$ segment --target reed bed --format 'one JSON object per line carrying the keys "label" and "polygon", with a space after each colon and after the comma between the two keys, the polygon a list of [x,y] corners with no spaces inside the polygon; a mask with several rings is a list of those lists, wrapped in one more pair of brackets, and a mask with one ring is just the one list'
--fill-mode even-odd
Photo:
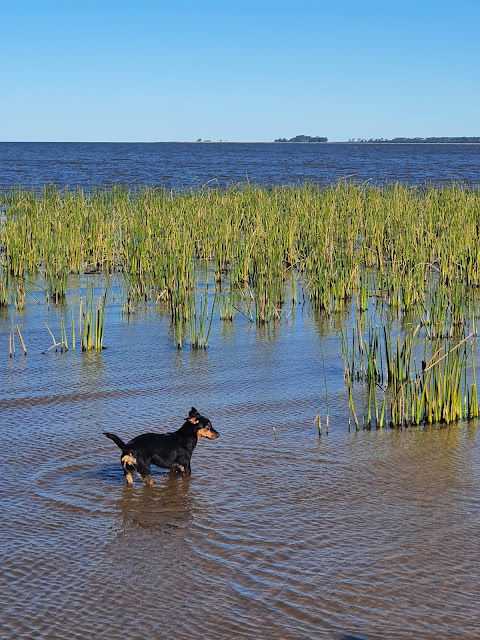
{"label": "reed bed", "polygon": [[[346,334],[341,335],[345,378],[348,389],[351,413],[356,429],[365,428],[402,427],[436,423],[450,424],[459,420],[478,418],[479,414],[474,355],[476,338],[473,334],[458,336],[454,339],[443,338],[431,341],[427,334],[420,338],[421,325],[412,328],[393,339],[387,327],[370,329],[362,338],[362,327],[358,324],[353,331],[350,345]],[[361,425],[354,406],[353,395],[354,386],[359,383],[364,387],[364,400],[361,416]]]}
{"label": "reed bed", "polygon": [[5,222],[1,225],[2,267],[0,274],[0,300],[5,304],[7,289],[11,289],[11,276],[25,281],[41,273],[51,298],[59,302],[65,295],[69,274],[121,271],[129,298],[152,300],[161,295],[174,306],[178,296],[195,288],[195,265],[204,260],[212,265],[216,282],[228,285],[228,292],[248,291],[252,297],[256,323],[275,322],[285,304],[286,281],[292,282],[294,300],[298,281],[314,306],[329,313],[339,310],[355,295],[359,309],[364,310],[374,289],[390,307],[406,312],[414,308],[438,306],[428,287],[434,278],[439,283],[438,304],[447,297],[461,299],[480,286],[479,191],[458,186],[413,188],[397,185],[381,188],[341,184],[326,189],[311,185],[270,189],[243,185],[218,192],[214,190],[174,192],[145,187],[132,190],[120,186],[86,193],[80,189],[60,191],[50,186],[41,191],[13,189],[0,193],[0,206],[5,213]]}
{"label": "reed bed", "polygon": [[[221,190],[210,189],[175,192],[160,188],[115,186],[88,192],[78,188],[60,190],[49,185],[39,192],[18,187],[0,192],[0,305],[24,306],[29,281],[43,279],[48,298],[58,303],[64,300],[70,274],[115,274],[121,280],[129,313],[139,300],[160,304],[170,314],[175,345],[203,349],[208,343],[215,306],[221,322],[235,322],[240,315],[259,326],[279,322],[294,311],[299,301],[327,317],[339,316],[353,305],[357,315],[356,345],[344,336],[345,377],[351,391],[356,383],[366,384],[372,407],[360,416],[365,424],[393,423],[458,419],[475,413],[476,390],[462,386],[462,410],[428,407],[428,402],[447,384],[458,408],[456,380],[465,380],[465,368],[474,373],[472,341],[477,331],[478,292],[480,287],[480,191],[457,184],[442,187],[362,186],[341,182],[326,188],[311,184],[266,188],[243,184]],[[413,370],[407,355],[411,341],[430,351],[442,343],[443,361],[427,370]],[[362,326],[373,311],[385,315],[385,329],[362,330]],[[390,327],[396,322],[418,327],[414,334],[406,330],[397,344]],[[406,368],[395,387],[392,368],[394,362]],[[378,385],[389,391],[377,402]],[[454,346],[472,334],[462,349]],[[89,336],[82,336],[81,345],[91,344]],[[89,320],[95,315],[90,303]]]}

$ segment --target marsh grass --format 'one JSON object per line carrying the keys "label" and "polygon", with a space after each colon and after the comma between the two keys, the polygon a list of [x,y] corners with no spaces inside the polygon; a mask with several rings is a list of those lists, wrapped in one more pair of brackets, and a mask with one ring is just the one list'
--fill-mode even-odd
{"label": "marsh grass", "polygon": [[[456,186],[418,189],[397,185],[380,188],[341,184],[323,189],[313,185],[269,189],[242,185],[222,191],[199,191],[167,192],[163,189],[142,187],[132,190],[119,186],[87,193],[79,189],[60,191],[50,186],[41,191],[14,189],[2,192],[0,203],[6,219],[1,229],[3,251],[1,281],[6,289],[6,273],[23,278],[41,273],[50,296],[58,303],[64,297],[69,274],[121,271],[128,299],[153,300],[166,291],[168,300],[195,288],[194,266],[201,260],[213,265],[214,279],[226,283],[224,309],[233,309],[226,296],[240,290],[252,293],[255,321],[260,324],[277,321],[285,304],[285,281],[290,280],[294,303],[299,283],[315,307],[329,314],[342,309],[354,296],[358,310],[365,311],[374,290],[391,308],[403,313],[423,306],[445,308],[447,295],[453,302],[480,285],[478,233],[479,196],[477,190]],[[427,300],[428,285],[434,277],[439,281],[438,300]]]}
{"label": "marsh grass", "polygon": [[395,341],[385,326],[380,333],[377,328],[369,330],[367,339],[362,339],[359,324],[352,332],[351,348],[347,343],[347,336],[342,337],[345,380],[349,391],[350,408],[356,428],[360,428],[353,400],[353,389],[355,382],[364,386],[365,402],[362,411],[362,426],[367,429],[374,427],[383,428],[386,419],[391,427],[398,427],[437,423],[449,424],[462,419],[477,418],[479,413],[474,359],[475,337],[473,333],[454,339],[444,338],[432,341],[426,334],[423,339],[419,337],[420,325],[410,328],[403,336],[397,335]]}
{"label": "marsh grass", "polygon": [[[20,310],[25,304],[27,281],[43,278],[48,297],[59,304],[64,300],[70,274],[99,274],[106,278],[115,273],[121,281],[126,312],[133,313],[138,302],[158,304],[170,317],[177,348],[187,343],[198,349],[207,347],[214,315],[204,287],[216,292],[213,304],[220,320],[234,324],[243,315],[258,327],[273,326],[294,314],[298,300],[332,321],[353,309],[357,316],[353,340],[341,335],[346,377],[354,423],[366,426],[436,420],[449,421],[475,413],[476,383],[466,388],[465,381],[474,375],[474,338],[477,332],[478,294],[480,287],[480,190],[455,184],[443,187],[360,186],[343,181],[327,188],[312,184],[268,188],[245,184],[219,189],[168,191],[162,188],[113,186],[88,192],[78,188],[60,190],[50,185],[39,191],[17,188],[0,193],[0,305],[14,304]],[[106,297],[96,304],[89,290],[79,312],[78,339],[84,351],[102,347]],[[441,344],[444,358],[425,372],[413,356],[419,340],[425,350],[434,353],[437,344]],[[353,404],[353,384],[367,385],[365,409],[356,413]],[[384,317],[383,327],[367,326],[373,313]],[[471,335],[462,349],[454,346]],[[462,406],[459,411],[460,379]]]}
{"label": "marsh grass", "polygon": [[[108,288],[98,299],[97,305],[95,302],[95,295],[93,283],[87,283],[85,298],[85,304],[83,304],[83,299],[80,297],[79,312],[79,331],[81,351],[88,351],[93,350],[100,351],[103,349],[103,343],[107,296]],[[66,341],[66,332],[65,337]]]}
{"label": "marsh grass", "polygon": [[208,291],[206,290],[203,297],[200,298],[198,305],[194,295],[191,296],[190,301],[189,325],[190,335],[190,343],[192,348],[197,349],[205,349],[207,348],[212,326],[215,307],[218,299],[218,294],[215,293],[211,307],[208,313]]}

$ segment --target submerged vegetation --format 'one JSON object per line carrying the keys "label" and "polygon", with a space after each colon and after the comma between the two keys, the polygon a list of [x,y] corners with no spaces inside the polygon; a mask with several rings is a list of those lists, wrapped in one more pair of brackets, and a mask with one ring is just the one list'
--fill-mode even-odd
{"label": "submerged vegetation", "polygon": [[[338,320],[343,347],[345,378],[349,392],[352,417],[357,428],[443,422],[478,416],[474,353],[480,280],[480,191],[460,185],[413,187],[396,184],[384,187],[360,186],[343,182],[327,188],[311,185],[265,188],[245,184],[222,190],[208,189],[177,192],[147,187],[132,189],[119,186],[87,192],[46,186],[41,192],[19,188],[6,190],[0,194],[0,304],[23,308],[30,283],[42,279],[50,301],[64,302],[70,274],[99,274],[120,280],[125,296],[125,309],[129,314],[139,301],[151,301],[169,312],[176,346],[203,349],[208,345],[215,308],[220,321],[234,323],[239,315],[260,326],[274,324],[293,314],[298,303]],[[78,320],[81,349],[102,349],[105,297],[95,306],[91,289]],[[342,318],[351,307],[357,312],[351,337],[342,324]],[[358,389],[363,390],[363,409],[358,409]]]}

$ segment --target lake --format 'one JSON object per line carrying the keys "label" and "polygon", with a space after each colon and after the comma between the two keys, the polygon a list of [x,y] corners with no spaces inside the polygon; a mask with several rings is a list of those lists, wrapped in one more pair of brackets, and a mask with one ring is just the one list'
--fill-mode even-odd
{"label": "lake", "polygon": [[[126,314],[119,281],[114,277],[108,299],[103,352],[48,350],[52,342],[45,322],[58,340],[62,318],[68,326],[70,301],[78,310],[79,291],[84,291],[87,277],[72,277],[64,304],[47,303],[40,289],[32,288],[24,309],[0,308],[0,412],[3,459],[2,570],[0,577],[0,625],[5,636],[16,639],[161,638],[168,636],[197,639],[244,638],[338,640],[346,632],[377,640],[479,639],[480,633],[480,451],[477,420],[427,427],[355,431],[350,423],[340,338],[341,326],[355,326],[354,304],[340,316],[317,313],[307,304],[289,302],[280,322],[258,327],[239,312],[233,324],[214,318],[208,350],[176,349],[169,315],[153,303],[137,304],[134,314]],[[217,181],[221,185],[246,180],[271,185],[308,180],[330,183],[354,172],[356,181],[425,183],[459,180],[477,184],[480,147],[457,145],[312,145],[174,144],[126,145],[1,143],[1,184],[39,187],[46,182],[90,187],[114,182],[160,184],[177,189]],[[221,436],[217,441],[200,441],[194,453],[190,479],[155,469],[153,488],[136,481],[133,488],[126,487],[116,447],[102,433],[110,430],[125,440],[147,431],[171,431],[180,427],[192,405],[209,417]],[[9,358],[8,333],[18,323],[29,352],[25,358],[17,339],[15,356]],[[327,433],[324,372],[328,381],[329,428]],[[88,277],[99,288],[103,279],[97,274]],[[323,419],[321,438],[316,423],[317,411]],[[361,405],[363,395],[358,387],[355,400]]]}
{"label": "lake", "polygon": [[348,177],[359,182],[383,183],[397,181],[423,185],[427,182],[438,184],[455,181],[478,184],[480,180],[480,145],[454,144],[407,144],[235,143],[0,143],[0,187],[7,187],[17,184],[38,187],[52,182],[61,187],[79,185],[85,188],[116,183],[159,185],[177,189],[207,185],[214,186],[249,181],[263,185],[286,184],[309,181],[327,184]]}

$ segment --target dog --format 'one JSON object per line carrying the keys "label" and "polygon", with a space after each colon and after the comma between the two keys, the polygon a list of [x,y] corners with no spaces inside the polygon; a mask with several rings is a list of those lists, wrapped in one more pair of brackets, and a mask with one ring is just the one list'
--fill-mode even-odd
{"label": "dog", "polygon": [[193,406],[187,418],[182,427],[173,433],[160,434],[154,433],[145,433],[134,438],[125,444],[119,437],[112,433],[104,432],[105,436],[112,440],[122,451],[121,462],[127,485],[133,486],[133,473],[137,472],[148,487],[154,484],[151,473],[151,464],[174,471],[181,471],[184,476],[191,476],[191,457],[196,446],[201,437],[213,440],[219,437],[219,433],[214,429],[209,419],[201,415]]}

